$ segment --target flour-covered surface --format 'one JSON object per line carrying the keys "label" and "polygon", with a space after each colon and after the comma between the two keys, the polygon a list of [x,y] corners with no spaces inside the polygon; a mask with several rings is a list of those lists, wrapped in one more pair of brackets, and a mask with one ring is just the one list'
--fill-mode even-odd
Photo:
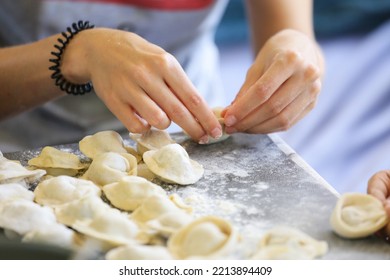
{"label": "flour-covered surface", "polygon": [[[327,241],[330,250],[320,259],[390,259],[390,245],[375,237],[356,240],[346,240],[337,236],[332,232],[329,222],[330,215],[337,200],[337,193],[290,149],[284,143],[264,135],[253,135],[237,134],[222,142],[209,145],[198,145],[181,134],[175,134],[171,137],[186,149],[191,159],[198,161],[205,169],[204,177],[194,185],[181,186],[164,183],[156,179],[154,182],[161,185],[170,193],[178,193],[187,204],[192,205],[195,216],[216,215],[227,219],[241,232],[241,243],[236,253],[236,258],[249,258],[256,246],[263,233],[274,226],[285,225],[301,230],[316,239]],[[22,164],[26,164],[28,160],[38,154],[38,150],[7,154],[7,158],[20,160]],[[57,146],[59,149],[81,155],[78,149],[78,144]],[[125,142],[131,146],[135,146],[134,142],[125,136]]]}

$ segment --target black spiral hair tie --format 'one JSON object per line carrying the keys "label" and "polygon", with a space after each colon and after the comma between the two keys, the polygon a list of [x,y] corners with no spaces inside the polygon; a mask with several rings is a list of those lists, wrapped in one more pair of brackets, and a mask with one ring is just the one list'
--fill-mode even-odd
{"label": "black spiral hair tie", "polygon": [[54,64],[48,69],[53,71],[51,78],[55,80],[55,85],[59,87],[63,91],[67,92],[69,94],[78,95],[82,95],[91,91],[93,87],[91,82],[84,84],[74,84],[66,80],[61,72],[60,68],[62,55],[66,47],[72,38],[81,31],[94,28],[94,25],[90,25],[88,21],[81,21],[81,20],[76,23],[73,23],[72,26],[67,28],[67,32],[61,32],[62,36],[56,40],[61,44],[59,45],[55,44],[54,46],[58,51],[50,53],[55,57],[48,60]]}

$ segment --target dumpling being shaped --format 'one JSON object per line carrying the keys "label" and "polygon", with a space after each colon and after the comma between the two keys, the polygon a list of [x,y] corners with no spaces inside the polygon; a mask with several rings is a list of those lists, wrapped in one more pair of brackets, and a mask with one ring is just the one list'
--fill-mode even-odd
{"label": "dumpling being shaped", "polygon": [[225,132],[225,126],[224,119],[221,114],[224,108],[219,106],[218,107],[214,107],[212,110],[214,114],[217,118],[222,128],[222,131],[223,133],[221,137],[217,139],[210,137],[209,136],[209,140],[207,144],[211,144],[221,142],[225,140],[231,136]]}
{"label": "dumpling being shaped", "polygon": [[83,138],[79,143],[79,148],[82,153],[89,158],[94,159],[97,155],[108,152],[123,153],[128,153],[123,143],[123,139],[117,131],[107,130],[98,132],[93,135],[89,135]]}
{"label": "dumpling being shaped", "polygon": [[277,226],[267,231],[260,240],[257,251],[251,258],[256,259],[283,260],[307,260],[322,256],[328,251],[328,244],[324,241],[318,241],[307,234],[295,228],[284,226]]}
{"label": "dumpling being shaped", "polygon": [[162,180],[169,183],[173,183],[183,185],[195,184],[199,179],[203,177],[204,169],[202,165],[195,161],[189,158],[189,156],[185,149],[180,145],[175,143],[176,144],[169,144],[158,150],[153,150],[145,152],[143,156],[144,161],[150,170]]}
{"label": "dumpling being shaped", "polygon": [[13,230],[20,235],[23,235],[30,231],[40,229],[47,228],[57,223],[56,218],[52,209],[48,207],[40,205],[28,200],[20,199],[15,200],[10,200],[4,203],[0,209],[0,227],[7,229]]}
{"label": "dumpling being shaped", "polygon": [[21,182],[25,180],[28,183],[33,183],[37,181],[46,174],[46,171],[41,169],[29,170],[16,161],[10,160],[0,155],[0,184],[13,183],[17,183]]}
{"label": "dumpling being shaped", "polygon": [[224,219],[214,216],[205,216],[195,220],[172,234],[168,240],[167,247],[174,257],[180,259],[220,259],[229,258],[231,253],[233,252],[238,241],[238,235],[236,230],[231,223]]}
{"label": "dumpling being shaped", "polygon": [[170,136],[168,132],[164,130],[160,130],[153,128],[149,129],[146,133],[142,134],[129,133],[130,138],[136,142],[137,144],[137,148],[138,152],[142,155],[147,151],[153,150],[157,150],[167,145],[175,143],[175,142]]}
{"label": "dumpling being shaped", "polygon": [[31,201],[35,200],[34,199],[34,193],[23,186],[19,184],[13,183],[9,183],[11,184],[0,184],[0,205],[6,201],[8,200],[17,199],[23,199]]}
{"label": "dumpling being shaped", "polygon": [[82,177],[84,179],[91,180],[96,184],[100,186],[120,181],[123,177],[131,175],[137,175],[137,160],[133,155],[125,153],[120,153],[108,152],[97,155],[93,160],[89,168]]}
{"label": "dumpling being shaped", "polygon": [[132,211],[139,207],[146,198],[154,194],[159,194],[164,195],[166,194],[165,190],[161,187],[141,177],[135,176],[127,176],[122,178],[119,182],[112,183],[104,186],[103,191],[105,195],[112,205],[120,209],[128,211]]}
{"label": "dumpling being shaped", "polygon": [[369,236],[379,230],[387,224],[389,219],[381,202],[372,195],[359,193],[345,193],[339,198],[331,215],[330,223],[334,232],[343,237],[348,238],[361,238]]}
{"label": "dumpling being shaped", "polygon": [[46,170],[48,175],[56,176],[63,175],[74,176],[81,170],[86,168],[86,165],[81,163],[79,158],[74,154],[59,150],[53,147],[48,146],[44,147],[38,156],[29,160],[28,163],[29,165]]}
{"label": "dumpling being shaped", "polygon": [[92,182],[88,180],[81,179],[68,176],[58,176],[43,181],[38,184],[34,191],[35,195],[35,201],[40,204],[48,206],[53,207],[79,199],[86,196],[101,196],[101,189]]}

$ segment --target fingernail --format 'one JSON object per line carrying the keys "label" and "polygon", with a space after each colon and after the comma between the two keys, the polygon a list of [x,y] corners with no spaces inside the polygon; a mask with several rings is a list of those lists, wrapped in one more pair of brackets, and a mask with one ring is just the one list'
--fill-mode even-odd
{"label": "fingernail", "polygon": [[237,129],[233,127],[227,127],[226,126],[225,131],[227,134],[232,134],[237,132]]}
{"label": "fingernail", "polygon": [[220,128],[216,128],[211,131],[211,136],[215,139],[219,139],[222,135],[222,130]]}
{"label": "fingernail", "polygon": [[237,120],[234,116],[228,116],[224,121],[226,126],[234,126],[232,125],[236,124]]}
{"label": "fingernail", "polygon": [[209,138],[208,135],[205,135],[201,137],[198,143],[201,144],[207,144],[209,142]]}

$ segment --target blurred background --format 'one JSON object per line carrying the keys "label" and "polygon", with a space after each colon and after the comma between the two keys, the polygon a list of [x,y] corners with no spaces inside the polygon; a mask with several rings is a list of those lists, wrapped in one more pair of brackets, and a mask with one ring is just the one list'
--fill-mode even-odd
{"label": "blurred background", "polygon": [[[314,22],[316,37],[323,49],[326,61],[326,73],[321,92],[316,108],[300,122],[290,130],[279,134],[291,147],[340,193],[351,192],[366,192],[367,181],[377,171],[390,168],[390,19],[390,0],[314,0]],[[221,51],[221,71],[227,97],[226,104],[231,102],[242,84],[253,57],[251,49],[248,27],[245,16],[245,2],[240,0],[231,0],[217,33],[216,39]]]}

